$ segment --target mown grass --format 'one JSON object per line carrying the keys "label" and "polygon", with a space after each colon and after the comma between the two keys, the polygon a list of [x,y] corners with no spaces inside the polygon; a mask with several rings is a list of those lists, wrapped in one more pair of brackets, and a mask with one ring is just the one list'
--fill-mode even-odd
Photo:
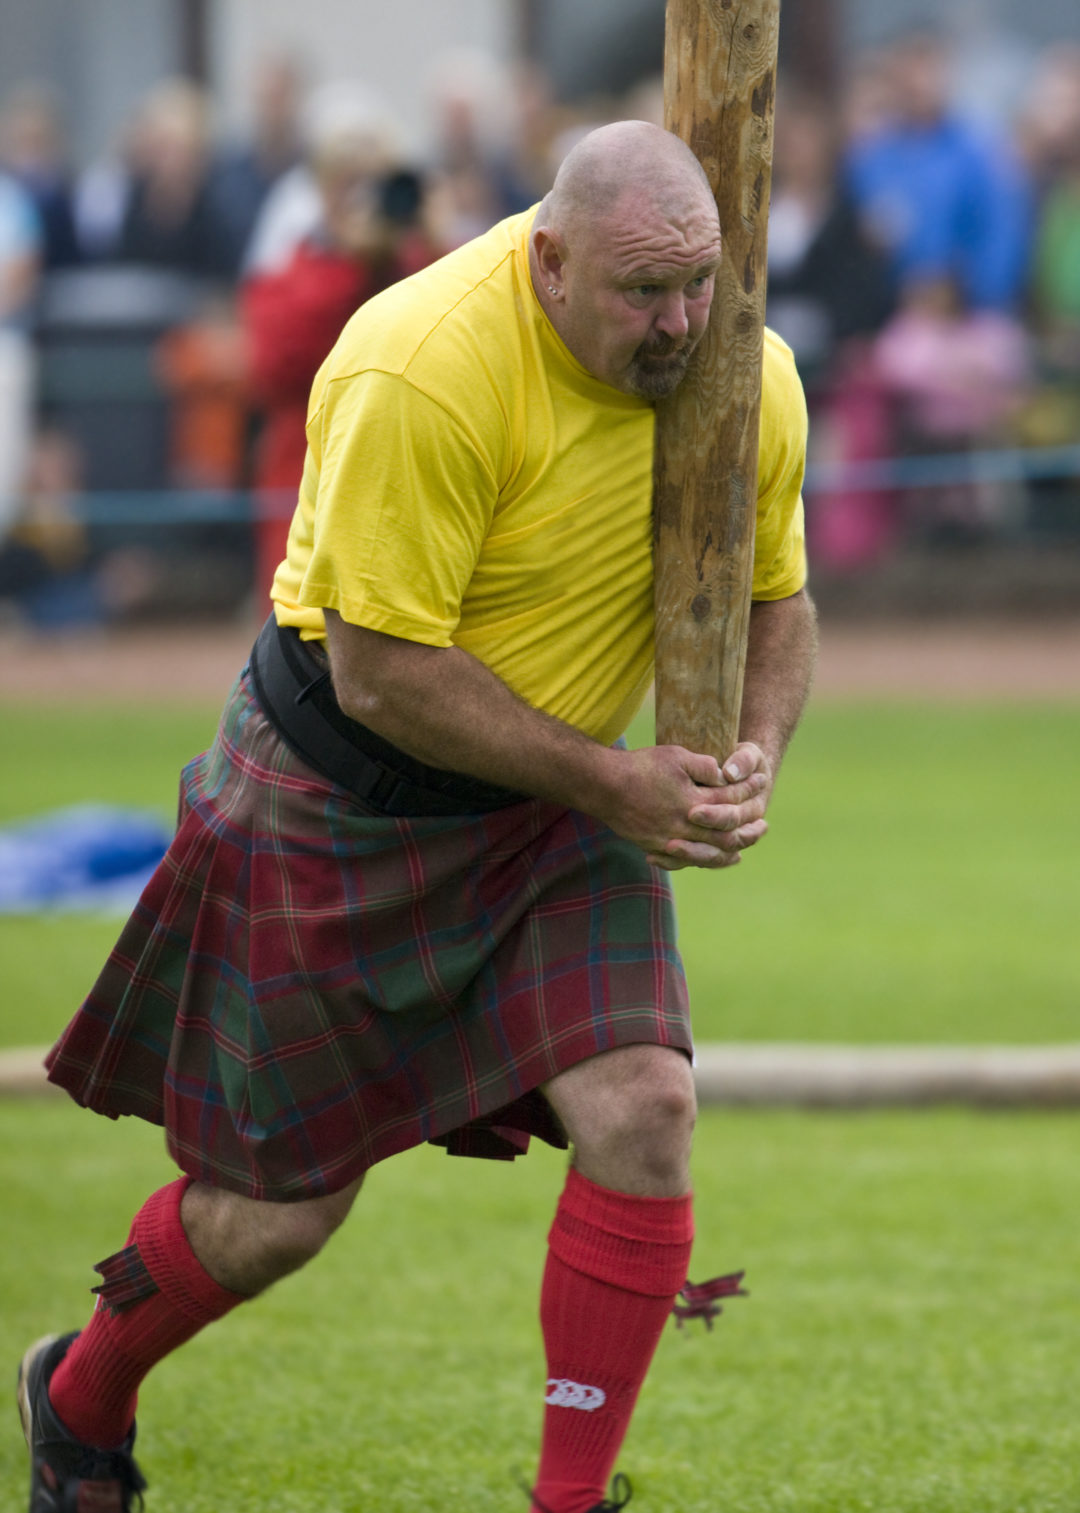
{"label": "mown grass", "polygon": [[[934,1113],[843,1116],[710,1111],[702,1117],[695,1158],[698,1223],[694,1278],[746,1265],[752,1298],[730,1304],[715,1333],[667,1331],[622,1458],[643,1513],[1071,1513],[1080,1503],[1078,1136],[1071,1116]],[[677,878],[684,939],[700,1037],[972,1041],[1076,1038],[1075,861],[1079,823],[1072,789],[1080,710],[819,706],[806,719],[776,798],[771,837],[732,874]],[[149,1512],[324,1513],[508,1513],[523,1506],[512,1473],[533,1468],[543,1377],[535,1306],[547,1230],[565,1159],[541,1148],[515,1167],[454,1161],[423,1148],[375,1170],[351,1220],[314,1265],[224,1321],[158,1367],[142,1393],[140,1449],[151,1484]],[[0,1343],[12,1368],[29,1338],[83,1322],[94,1261],[122,1245],[132,1210],[170,1174],[159,1132],[131,1121],[115,1126],[62,1102],[0,1104],[0,1173],[5,1199]],[[91,798],[173,810],[178,766],[210,737],[217,711],[109,710],[90,716],[26,708],[5,711],[0,818]],[[0,921],[0,1043],[47,1041],[77,1003],[113,939],[117,922],[67,918]],[[25,1457],[13,1413],[0,1444],[3,1507],[25,1505]]]}
{"label": "mown grass", "polygon": [[[951,1112],[846,1116],[713,1112],[703,1115],[695,1156],[698,1227],[692,1277],[746,1265],[751,1298],[730,1303],[715,1330],[666,1331],[620,1464],[634,1480],[637,1513],[1071,1513],[1080,1503],[1080,1322],[1077,1127],[1067,1116],[993,1116]],[[149,1512],[440,1513],[510,1513],[523,1507],[512,1473],[534,1467],[543,1373],[535,1305],[547,1230],[565,1159],[541,1147],[513,1166],[452,1160],[425,1147],[374,1170],[349,1222],[315,1264],[209,1330],[160,1366],[146,1383],[140,1407],[140,1456],[151,1483]],[[122,1245],[131,1211],[170,1174],[157,1131],[126,1120],[120,1127],[60,1102],[0,1105],[0,1177],[5,1195],[6,1243],[0,1251],[0,1347],[11,1368],[35,1333],[79,1326],[88,1310],[92,1263]],[[24,1506],[25,1458],[13,1410],[0,1444],[2,1506]]]}
{"label": "mown grass", "polygon": [[[1080,808],[1075,799],[1076,752],[1080,749],[1080,707],[921,707],[886,704],[814,705],[796,739],[773,804],[770,837],[729,874],[682,873],[675,879],[698,1038],[880,1042],[1044,1042],[1076,1039],[1080,1031],[1080,955],[1075,926],[1076,858],[1080,851]],[[0,763],[0,822],[88,799],[143,805],[172,814],[180,765],[211,739],[218,711],[120,707],[86,713],[19,705],[5,710]],[[43,1043],[57,1032],[87,990],[116,934],[116,920],[65,917],[0,920],[6,991],[0,1000],[0,1044]]]}
{"label": "mown grass", "polygon": [[1076,786],[1080,707],[930,707],[853,704],[812,708],[789,754],[770,813],[771,834],[730,876],[685,871],[675,880],[683,927],[682,940],[698,1032],[706,1038],[879,1042],[1065,1041],[1080,1038],[1080,953],[1075,924],[1080,815]]}

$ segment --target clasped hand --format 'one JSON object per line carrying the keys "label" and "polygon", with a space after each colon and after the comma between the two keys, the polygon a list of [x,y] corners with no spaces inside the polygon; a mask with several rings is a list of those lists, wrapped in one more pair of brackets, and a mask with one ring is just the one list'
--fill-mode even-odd
{"label": "clasped hand", "polygon": [[765,813],[772,786],[772,772],[764,752],[752,742],[741,742],[720,768],[715,758],[674,746],[653,747],[628,753],[630,771],[621,793],[620,813],[608,823],[622,835],[640,845],[652,865],[670,871],[691,867],[718,869],[737,864],[743,851],[756,844],[768,831]]}

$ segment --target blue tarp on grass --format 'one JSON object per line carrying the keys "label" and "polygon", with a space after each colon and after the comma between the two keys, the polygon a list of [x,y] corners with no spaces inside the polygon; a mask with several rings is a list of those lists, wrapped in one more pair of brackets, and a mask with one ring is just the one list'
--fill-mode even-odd
{"label": "blue tarp on grass", "polygon": [[23,914],[65,910],[123,913],[130,911],[170,842],[172,830],[154,813],[103,805],[87,804],[69,807],[0,828],[0,914]]}

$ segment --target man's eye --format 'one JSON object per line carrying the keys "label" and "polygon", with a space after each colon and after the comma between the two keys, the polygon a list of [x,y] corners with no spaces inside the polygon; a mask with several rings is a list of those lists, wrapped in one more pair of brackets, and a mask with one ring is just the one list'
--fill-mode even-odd
{"label": "man's eye", "polygon": [[660,286],[655,284],[644,284],[634,287],[633,292],[644,297],[651,297],[656,293]]}
{"label": "man's eye", "polygon": [[700,289],[706,286],[712,275],[700,275],[690,281],[690,289]]}

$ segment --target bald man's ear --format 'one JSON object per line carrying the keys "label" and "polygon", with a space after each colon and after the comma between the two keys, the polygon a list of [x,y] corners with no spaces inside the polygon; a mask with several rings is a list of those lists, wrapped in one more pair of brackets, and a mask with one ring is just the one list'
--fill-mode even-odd
{"label": "bald man's ear", "polygon": [[566,257],[565,243],[559,233],[547,227],[537,226],[532,233],[532,244],[541,282],[546,289],[555,288],[561,290],[563,282]]}

